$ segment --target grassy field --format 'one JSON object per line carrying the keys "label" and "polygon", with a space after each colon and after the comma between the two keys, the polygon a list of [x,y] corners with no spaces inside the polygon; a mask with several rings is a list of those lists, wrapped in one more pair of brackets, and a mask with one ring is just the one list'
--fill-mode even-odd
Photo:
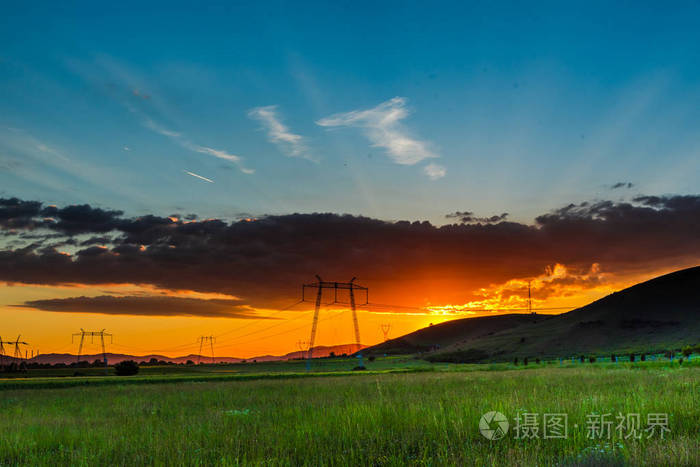
{"label": "grassy field", "polygon": [[[129,384],[139,378],[157,379],[168,375],[144,375],[122,379],[103,386],[84,386],[63,388],[11,387],[22,380],[0,381],[0,465],[96,464],[353,465],[446,465],[700,465],[700,366],[653,362],[630,364],[540,365],[518,366],[441,365],[430,371],[421,371],[421,363],[410,369],[410,361],[385,360],[371,372],[318,372],[308,377],[297,371],[276,372],[246,371],[238,375],[259,375],[252,380],[182,381],[177,383]],[[568,414],[568,439],[515,439],[512,428],[502,440],[489,441],[477,430],[481,415],[493,409],[504,413],[512,424],[518,412]],[[619,439],[613,429],[612,439],[587,439],[586,416],[590,413],[641,413],[643,425],[648,413],[668,413],[670,430],[664,438]],[[34,382],[67,378],[40,378]]]}

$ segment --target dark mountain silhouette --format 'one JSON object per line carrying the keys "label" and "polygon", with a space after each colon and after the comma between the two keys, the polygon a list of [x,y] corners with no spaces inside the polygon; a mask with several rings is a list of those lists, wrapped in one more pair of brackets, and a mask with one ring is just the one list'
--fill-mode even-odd
{"label": "dark mountain silhouette", "polygon": [[548,318],[543,315],[515,314],[488,316],[459,319],[430,326],[411,333],[398,338],[392,339],[367,349],[364,353],[371,354],[407,354],[419,352],[424,352],[446,348],[454,344],[458,344],[469,340],[492,335],[498,332],[530,323],[536,323]]}
{"label": "dark mountain silhouette", "polygon": [[607,355],[611,353],[654,352],[678,349],[684,345],[700,343],[700,266],[664,275],[612,294],[583,307],[561,315],[506,315],[460,319],[427,328],[367,349],[366,354],[407,353],[431,349],[426,358],[437,361],[494,361],[509,360],[515,357],[568,357],[583,354]]}
{"label": "dark mountain silhouette", "polygon": [[[177,357],[168,357],[156,354],[150,354],[141,356],[125,354],[107,353],[108,364],[112,365],[126,360],[143,361],[148,362],[154,358],[159,361],[175,363],[185,363],[190,360],[196,363],[201,358],[196,354]],[[220,363],[239,363],[245,361],[250,362],[254,360],[258,362],[271,361],[281,361],[302,358],[302,352],[298,351],[277,356],[273,355],[267,355],[252,357],[246,359],[237,357],[215,356],[215,362]],[[68,353],[50,353],[48,354],[41,354],[27,360],[31,363],[50,364],[54,365],[59,363],[70,364],[76,362],[76,355]],[[351,354],[359,349],[356,344],[344,344],[333,346],[315,346],[313,352],[314,358],[328,357],[332,352],[334,355]],[[91,362],[104,359],[102,353],[98,354],[81,355],[80,360]],[[211,357],[202,354],[201,363],[211,363]],[[12,357],[4,356],[5,365],[17,360]],[[366,348],[363,344],[360,348]]]}

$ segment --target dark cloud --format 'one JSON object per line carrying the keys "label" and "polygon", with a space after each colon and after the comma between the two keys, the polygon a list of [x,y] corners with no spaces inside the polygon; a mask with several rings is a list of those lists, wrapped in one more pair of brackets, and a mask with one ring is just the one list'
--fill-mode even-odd
{"label": "dark cloud", "polygon": [[53,230],[59,231],[69,235],[73,235],[85,233],[104,233],[119,228],[117,220],[123,213],[122,211],[110,210],[104,210],[100,208],[94,208],[86,204],[68,206],[60,209],[54,206],[49,206],[43,209],[41,213],[47,220],[47,226]]}
{"label": "dark cloud", "polygon": [[4,229],[33,229],[37,224],[36,218],[40,212],[42,204],[36,201],[24,201],[17,198],[0,198],[0,227]]}
{"label": "dark cloud", "polygon": [[8,172],[13,171],[21,167],[22,167],[22,163],[18,161],[11,159],[0,158],[0,171],[6,171]]}
{"label": "dark cloud", "polygon": [[104,245],[109,243],[112,241],[111,237],[103,236],[94,236],[80,242],[79,245],[81,246],[100,245]]}
{"label": "dark cloud", "polygon": [[495,223],[503,221],[508,217],[509,213],[503,213],[499,215],[495,215],[488,217],[479,217],[475,216],[473,212],[467,211],[458,211],[453,213],[447,214],[445,217],[449,219],[458,219],[462,223]]}
{"label": "dark cloud", "polygon": [[224,293],[240,297],[253,306],[283,306],[298,298],[300,284],[319,274],[327,280],[348,280],[355,275],[371,288],[372,301],[392,303],[418,304],[464,300],[473,290],[519,277],[538,276],[546,266],[560,263],[572,268],[588,268],[598,262],[604,271],[649,271],[696,262],[700,259],[700,196],[643,197],[627,202],[598,201],[569,205],[537,217],[533,225],[501,220],[487,223],[458,223],[439,227],[426,222],[389,222],[365,217],[324,213],[279,215],[231,222],[218,219],[194,221],[152,215],[126,219],[119,211],[102,210],[85,205],[53,210],[56,221],[42,224],[43,209],[34,202],[13,201],[12,205],[25,206],[4,218],[22,219],[14,224],[30,228],[37,223],[49,232],[99,234],[109,230],[113,238],[109,244],[90,243],[72,255],[61,253],[57,247],[36,242],[29,246],[0,250],[0,281],[39,284],[83,283],[89,284],[136,283],[165,288]]}
{"label": "dark cloud", "polygon": [[686,196],[639,196],[633,199],[634,202],[659,209],[663,209],[689,213],[690,215],[700,209],[700,196],[684,195]]}
{"label": "dark cloud", "polygon": [[618,182],[610,186],[611,191],[612,190],[621,189],[623,188],[630,189],[635,185],[633,183],[629,182]]}
{"label": "dark cloud", "polygon": [[104,295],[95,297],[86,297],[86,296],[28,301],[21,305],[14,305],[18,307],[31,308],[53,312],[88,313],[96,313],[114,315],[171,316],[222,317],[230,318],[259,319],[264,317],[256,314],[238,300],[216,299],[203,299],[162,296],[120,296]]}

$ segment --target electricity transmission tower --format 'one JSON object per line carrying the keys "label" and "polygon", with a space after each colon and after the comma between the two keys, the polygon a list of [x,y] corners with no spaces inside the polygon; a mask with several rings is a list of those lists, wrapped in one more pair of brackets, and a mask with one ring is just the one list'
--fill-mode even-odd
{"label": "electricity transmission tower", "polygon": [[381,329],[383,333],[385,342],[389,340],[388,336],[391,328],[391,324],[389,323],[384,323],[386,324],[381,324]]}
{"label": "electricity transmission tower", "polygon": [[531,295],[531,282],[532,281],[528,280],[528,310],[529,314],[533,314],[532,310]]}
{"label": "electricity transmission tower", "polygon": [[105,373],[107,373],[108,365],[106,354],[105,342],[104,337],[110,337],[110,343],[113,343],[113,335],[105,332],[105,329],[98,331],[85,331],[82,327],[80,332],[72,334],[72,344],[74,341],[75,337],[80,336],[80,342],[77,356],[76,363],[79,364],[82,351],[84,343],[85,337],[90,337],[91,343],[94,343],[94,337],[99,337],[101,342],[101,346],[103,355],[103,360],[105,367]]}
{"label": "electricity transmission tower", "polygon": [[303,360],[305,357],[305,352],[307,351],[308,347],[308,343],[305,341],[300,340],[296,342],[301,353],[301,359]]}
{"label": "electricity transmission tower", "polygon": [[[333,301],[328,304],[343,303],[338,301],[338,290],[348,290],[353,319],[356,348],[359,352],[361,348],[359,328],[356,309],[355,294],[355,290],[364,291],[365,295],[365,301],[362,305],[368,304],[368,288],[355,284],[355,276],[348,282],[335,282],[323,281],[319,275],[315,275],[319,282],[308,284],[302,284],[302,301],[305,301],[305,290],[308,288],[317,289],[315,303],[315,308],[309,345],[307,356],[307,369],[309,368],[312,357],[314,344],[316,335],[320,308],[324,289],[332,289],[334,293]],[[359,353],[360,362],[360,366],[363,366],[361,353]]]}
{"label": "electricity transmission tower", "polygon": [[30,345],[26,342],[20,341],[21,335],[19,335],[15,341],[4,341],[0,337],[0,365],[4,365],[5,350],[4,346],[5,344],[14,346],[14,352],[13,356],[17,361],[18,366],[22,359],[22,352],[20,348],[21,344],[25,346]]}
{"label": "electricity transmission tower", "polygon": [[[0,368],[1,370],[3,366],[4,368],[4,362],[5,352],[4,345],[6,342],[2,340],[1,335],[0,338]],[[11,342],[7,342],[8,344]]]}
{"label": "electricity transmission tower", "polygon": [[198,364],[201,362],[202,350],[203,345],[207,342],[209,342],[211,350],[211,364],[215,363],[214,350],[213,344],[217,339],[213,336],[202,336],[198,339],[200,346],[198,356]]}

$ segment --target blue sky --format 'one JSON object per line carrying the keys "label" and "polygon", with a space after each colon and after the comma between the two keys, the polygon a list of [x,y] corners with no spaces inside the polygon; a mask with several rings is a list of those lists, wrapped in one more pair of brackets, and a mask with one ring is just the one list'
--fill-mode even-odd
{"label": "blue sky", "polygon": [[[638,194],[696,193],[700,182],[700,34],[696,25],[700,6],[680,3],[669,9],[638,3],[539,3],[537,9],[526,3],[309,2],[195,6],[177,2],[59,5],[22,2],[5,6],[0,31],[0,194],[59,204],[83,203],[121,209],[130,214],[195,212],[203,216],[229,217],[294,212],[345,212],[387,219],[427,219],[441,224],[449,212],[469,210],[483,216],[509,212],[512,219],[526,221],[557,206],[583,200],[628,198]],[[616,182],[632,182],[632,188],[609,189]]]}

